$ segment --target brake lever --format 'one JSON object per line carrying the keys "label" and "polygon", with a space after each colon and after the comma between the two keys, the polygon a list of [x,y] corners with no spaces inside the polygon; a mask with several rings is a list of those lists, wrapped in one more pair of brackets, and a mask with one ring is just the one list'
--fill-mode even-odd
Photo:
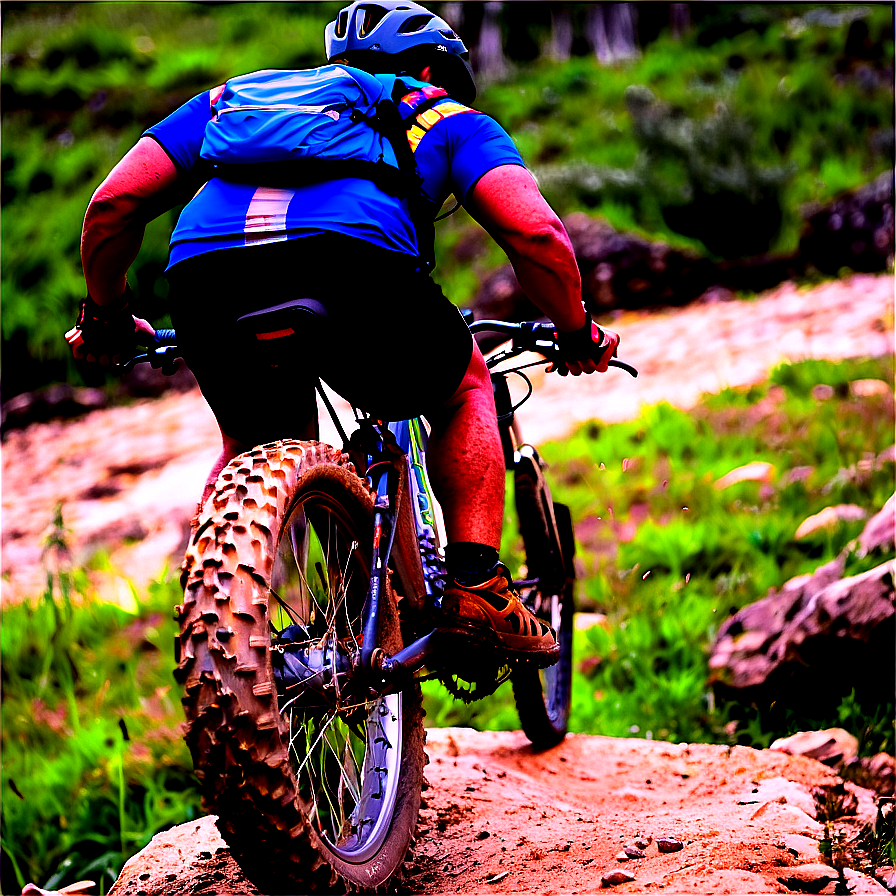
{"label": "brake lever", "polygon": [[177,370],[175,362],[178,358],[176,345],[161,345],[145,353],[135,356],[123,364],[120,368],[123,375],[130,373],[138,364],[147,362],[155,369],[160,369],[164,375],[170,376],[175,374]]}
{"label": "brake lever", "polygon": [[[529,322],[522,325],[521,333],[513,338],[513,350],[524,351],[534,351],[542,354],[555,370],[559,370],[559,365],[563,363],[560,357],[559,348],[554,338],[555,328],[550,324],[539,322]],[[617,358],[610,358],[608,365],[625,371],[635,378],[639,375],[638,370],[630,364]],[[538,339],[539,334],[545,335],[545,339]]]}

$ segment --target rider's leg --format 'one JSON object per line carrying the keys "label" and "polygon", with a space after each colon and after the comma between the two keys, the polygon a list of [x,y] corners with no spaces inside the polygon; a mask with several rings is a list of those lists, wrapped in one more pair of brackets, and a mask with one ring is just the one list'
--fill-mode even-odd
{"label": "rider's leg", "polygon": [[475,346],[464,378],[452,397],[437,413],[428,415],[432,429],[428,447],[427,464],[433,487],[442,509],[448,543],[472,543],[499,548],[503,521],[505,482],[505,467],[490,377],[479,347]]}
{"label": "rider's leg", "polygon": [[427,464],[435,492],[442,507],[447,537],[446,553],[449,581],[441,602],[440,630],[486,646],[497,647],[516,657],[540,656],[542,664],[555,661],[559,651],[551,631],[527,610],[513,589],[510,574],[498,559],[504,507],[505,465],[489,372],[479,350],[476,346],[461,384],[440,412],[428,415],[432,426]]}

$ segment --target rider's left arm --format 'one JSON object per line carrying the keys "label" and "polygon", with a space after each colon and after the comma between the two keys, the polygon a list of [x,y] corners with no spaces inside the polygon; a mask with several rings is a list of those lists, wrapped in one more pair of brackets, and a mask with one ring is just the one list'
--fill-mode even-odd
{"label": "rider's left arm", "polygon": [[95,192],[86,212],[81,239],[81,258],[88,294],[98,306],[112,304],[126,292],[126,275],[142,244],[146,223],[174,203],[165,203],[165,197],[175,188],[178,178],[178,170],[165,151],[153,138],[143,137],[119,162]]}

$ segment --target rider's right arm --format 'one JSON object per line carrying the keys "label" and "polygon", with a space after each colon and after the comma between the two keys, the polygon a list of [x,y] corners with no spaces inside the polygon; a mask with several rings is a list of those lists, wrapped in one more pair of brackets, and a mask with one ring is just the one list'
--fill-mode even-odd
{"label": "rider's right arm", "polygon": [[593,327],[583,307],[580,274],[572,245],[564,226],[542,195],[532,175],[520,166],[502,166],[490,170],[480,178],[471,192],[466,205],[469,212],[503,248],[525,293],[553,322],[558,330],[566,334],[576,334],[573,344],[580,347],[564,359],[567,369],[576,376],[582,373],[604,372],[619,343],[619,335]]}
{"label": "rider's right arm", "polygon": [[471,191],[466,204],[467,210],[505,251],[526,294],[561,330],[572,331],[581,328],[586,320],[582,301],[580,273],[568,235],[560,220],[541,194],[533,177],[524,167],[504,165],[491,170],[482,176]]}

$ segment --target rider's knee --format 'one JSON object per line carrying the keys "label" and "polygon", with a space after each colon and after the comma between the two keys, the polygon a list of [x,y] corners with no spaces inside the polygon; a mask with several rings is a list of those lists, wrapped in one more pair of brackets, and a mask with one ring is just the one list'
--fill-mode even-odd
{"label": "rider's knee", "polygon": [[464,376],[454,393],[445,406],[445,410],[450,410],[472,401],[484,401],[489,405],[493,403],[493,394],[489,370],[478,346],[474,345],[473,351]]}

